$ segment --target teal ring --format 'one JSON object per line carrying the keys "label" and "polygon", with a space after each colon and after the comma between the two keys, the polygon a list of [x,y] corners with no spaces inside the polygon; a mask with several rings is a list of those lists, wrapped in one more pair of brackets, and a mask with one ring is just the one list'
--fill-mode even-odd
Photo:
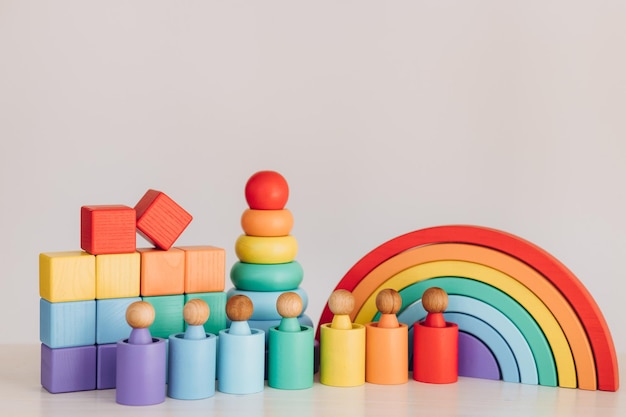
{"label": "teal ring", "polygon": [[265,292],[280,291],[286,291],[298,288],[303,279],[304,272],[302,266],[296,261],[286,263],[274,264],[263,264],[247,263],[238,261],[231,268],[230,275],[231,281],[236,288],[241,290]]}

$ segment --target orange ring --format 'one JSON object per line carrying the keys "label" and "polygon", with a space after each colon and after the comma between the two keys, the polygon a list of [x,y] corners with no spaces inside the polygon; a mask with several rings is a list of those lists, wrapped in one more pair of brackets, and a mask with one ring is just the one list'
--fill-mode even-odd
{"label": "orange ring", "polygon": [[274,210],[268,210],[246,209],[241,216],[241,226],[246,235],[264,237],[272,237],[285,236],[289,234],[293,226],[294,220],[292,213],[288,209]]}

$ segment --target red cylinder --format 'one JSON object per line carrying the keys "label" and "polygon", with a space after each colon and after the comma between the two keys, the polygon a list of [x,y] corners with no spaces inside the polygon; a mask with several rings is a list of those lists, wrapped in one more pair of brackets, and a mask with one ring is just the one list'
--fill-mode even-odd
{"label": "red cylinder", "polygon": [[413,379],[421,382],[442,384],[449,383],[455,383],[458,379],[458,324],[446,322],[446,327],[431,327],[427,326],[422,322],[415,322],[414,327],[413,366]]}

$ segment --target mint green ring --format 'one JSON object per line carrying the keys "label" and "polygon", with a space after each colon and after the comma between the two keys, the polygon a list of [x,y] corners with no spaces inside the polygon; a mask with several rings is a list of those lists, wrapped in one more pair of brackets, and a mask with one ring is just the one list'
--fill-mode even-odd
{"label": "mint green ring", "polygon": [[230,277],[233,284],[237,289],[249,291],[269,292],[276,291],[286,291],[298,288],[303,279],[304,272],[302,266],[296,261],[286,263],[274,264],[263,264],[247,263],[238,261],[232,267],[230,273]]}

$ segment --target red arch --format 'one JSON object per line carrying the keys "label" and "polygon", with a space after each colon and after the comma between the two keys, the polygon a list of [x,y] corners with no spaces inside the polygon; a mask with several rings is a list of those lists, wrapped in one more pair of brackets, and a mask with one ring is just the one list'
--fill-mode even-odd
{"label": "red arch", "polygon": [[[494,229],[476,226],[458,225],[451,225],[428,228],[415,231],[396,237],[379,246],[367,254],[348,271],[335,288],[353,291],[357,284],[371,271],[381,263],[404,251],[423,245],[442,243],[462,243],[483,246],[508,254],[531,266],[558,288],[571,305],[579,317],[589,339],[593,351],[597,371],[598,389],[606,391],[617,391],[619,387],[619,377],[616,352],[610,331],[602,313],[592,296],[580,281],[570,270],[554,257],[539,247],[517,236]],[[332,321],[332,314],[326,304],[319,321],[319,325]]]}

